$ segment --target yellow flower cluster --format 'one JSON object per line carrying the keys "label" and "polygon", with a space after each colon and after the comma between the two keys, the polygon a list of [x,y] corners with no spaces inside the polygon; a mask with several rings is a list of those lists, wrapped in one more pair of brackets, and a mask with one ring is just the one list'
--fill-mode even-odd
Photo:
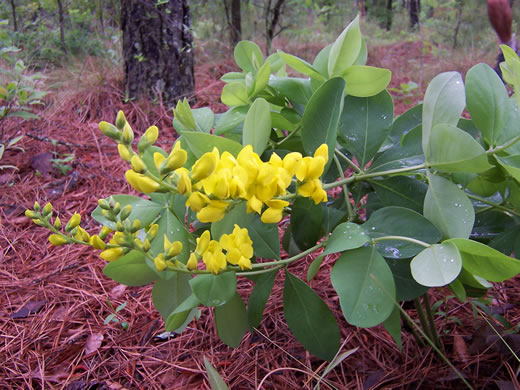
{"label": "yellow flower cluster", "polygon": [[223,234],[218,241],[211,239],[210,231],[206,230],[197,240],[197,245],[195,251],[191,253],[187,264],[188,269],[193,270],[197,269],[198,263],[201,257],[205,265],[206,269],[214,274],[218,274],[222,270],[226,268],[227,263],[239,266],[242,270],[251,269],[251,260],[253,253],[252,241],[249,236],[247,228],[241,228],[235,224],[234,229],[231,234]]}

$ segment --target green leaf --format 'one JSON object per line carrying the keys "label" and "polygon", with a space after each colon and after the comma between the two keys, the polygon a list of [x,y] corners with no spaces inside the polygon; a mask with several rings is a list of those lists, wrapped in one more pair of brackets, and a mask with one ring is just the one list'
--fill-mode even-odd
{"label": "green leaf", "polygon": [[327,242],[327,244],[323,253],[324,255],[337,252],[358,248],[369,242],[369,236],[361,226],[354,223],[346,222],[340,224],[335,228]]}
{"label": "green leaf", "polygon": [[359,16],[357,16],[341,33],[333,44],[330,51],[328,59],[328,73],[330,77],[340,76],[344,73],[346,69],[353,65],[359,54],[362,45],[360,28],[359,25]]}
{"label": "green leaf", "polygon": [[307,281],[310,282],[315,276],[319,270],[322,263],[325,258],[325,254],[323,254],[315,258],[309,266],[307,272]]}
{"label": "green leaf", "polygon": [[423,150],[426,154],[430,140],[431,131],[434,126],[441,123],[456,125],[465,106],[465,91],[461,76],[456,72],[446,72],[438,75],[432,80],[427,88],[424,99],[423,108],[422,135],[422,144]]}
{"label": "green leaf", "polygon": [[447,241],[457,247],[462,257],[463,266],[465,270],[472,274],[493,282],[500,282],[513,277],[520,273],[520,261],[505,255],[488,246],[478,242],[466,239],[451,239]]}
{"label": "green leaf", "polygon": [[223,87],[222,92],[221,98],[221,102],[229,106],[238,106],[245,105],[250,103],[246,86],[241,83],[235,82],[233,83],[227,84]]}
{"label": "green leaf", "polygon": [[424,200],[428,187],[427,183],[405,176],[395,176],[377,180],[370,180],[369,182],[379,197],[382,203],[386,206],[396,206],[409,208],[417,212],[422,213],[423,209]]}
{"label": "green leaf", "polygon": [[229,388],[225,383],[221,377],[216,370],[207,359],[208,358],[204,357],[204,363],[209,382],[211,389],[212,390],[229,390]]}
{"label": "green leaf", "polygon": [[475,219],[475,213],[471,202],[462,190],[455,184],[450,181],[439,176],[428,174],[429,186],[425,199],[424,206],[424,216],[434,224],[441,232],[444,238],[468,238],[472,230]]}
{"label": "green leaf", "polygon": [[186,229],[183,223],[168,209],[164,209],[161,213],[160,217],[156,222],[159,227],[157,235],[151,243],[151,249],[154,254],[162,253],[164,246],[164,236],[166,235],[170,242],[179,241],[183,244],[182,252],[175,258],[185,264],[189,258],[190,250],[189,242],[190,238],[190,234]]}
{"label": "green leaf", "polygon": [[250,224],[246,226],[248,230],[250,237],[253,242],[253,245],[255,256],[270,259],[280,259],[280,242],[277,224],[266,224],[261,221],[260,216],[256,215]]}
{"label": "green leaf", "polygon": [[269,62],[265,62],[260,68],[255,76],[254,81],[254,87],[251,96],[255,96],[259,94],[261,92],[267,87],[269,80],[271,71]]}
{"label": "green leaf", "polygon": [[316,293],[316,292],[301,280],[290,273],[286,270],[283,296],[284,308],[284,313],[287,324],[292,333],[304,347],[307,350],[312,354],[322,359],[327,360],[333,359],[339,348],[340,336],[339,329],[333,314],[325,303]]}
{"label": "green leaf", "polygon": [[198,159],[205,153],[212,151],[216,146],[220,153],[227,151],[236,157],[242,149],[242,145],[234,141],[215,135],[196,132],[183,132],[183,136],[187,142],[188,146]]}
{"label": "green leaf", "polygon": [[[134,196],[121,194],[123,195],[113,195],[112,198],[121,205],[121,209],[128,205],[132,205],[132,211],[128,219],[132,222],[137,219],[141,221],[141,226],[147,226],[154,220],[163,208],[163,206],[148,200]],[[108,220],[102,214],[102,210],[98,205],[91,215],[97,222],[114,230],[116,227],[116,223]]]}
{"label": "green leaf", "polygon": [[305,151],[309,155],[313,155],[316,149],[324,143],[328,144],[329,154],[329,165],[332,160],[336,144],[337,130],[340,116],[343,108],[345,81],[340,78],[334,78],[327,81],[314,92],[305,109],[302,119],[302,127],[301,131],[302,141]]}
{"label": "green leaf", "polygon": [[293,237],[296,243],[301,250],[305,250],[315,245],[317,241],[321,238],[321,230],[322,210],[321,205],[315,205],[313,201],[309,198],[297,198],[293,204],[290,221]]}
{"label": "green leaf", "polygon": [[440,244],[435,244],[430,247],[425,249],[412,259],[410,264],[412,276],[419,284],[430,287],[439,287],[447,285],[455,280],[459,274],[462,268],[462,260],[459,252],[456,246],[447,241]]}
{"label": "green leaf", "polygon": [[234,53],[234,57],[237,64],[243,71],[248,72],[256,73],[256,70],[260,68],[264,61],[263,56],[261,50],[256,43],[249,41],[241,41],[235,46]]}
{"label": "green leaf", "polygon": [[503,168],[515,179],[520,182],[520,155],[512,155],[514,156],[502,157],[495,156],[496,159]]}
{"label": "green leaf", "polygon": [[224,113],[219,116],[215,129],[215,135],[219,135],[227,132],[234,129],[238,126],[244,122],[247,113],[249,109],[249,106],[240,106],[236,107],[233,107]]}
{"label": "green leaf", "polygon": [[339,142],[356,157],[361,167],[364,167],[375,155],[387,137],[389,133],[393,118],[393,104],[391,96],[385,90],[377,95],[366,98],[362,98],[350,96],[345,96],[344,109],[341,115],[340,124],[340,135]]}
{"label": "green leaf", "polygon": [[346,70],[342,75],[346,82],[346,94],[357,97],[368,97],[376,95],[385,90],[390,82],[392,74],[391,70],[369,66],[353,65]]}
{"label": "green leaf", "polygon": [[110,278],[118,283],[130,286],[143,286],[153,282],[159,278],[156,272],[149,267],[145,261],[144,255],[136,251],[132,251],[116,260],[107,264],[103,269],[103,273]]}
{"label": "green leaf", "polygon": [[188,298],[179,305],[168,317],[165,322],[165,331],[170,332],[174,331],[180,334],[185,328],[193,319],[197,313],[197,308],[200,304],[200,302],[192,293]]}
{"label": "green leaf", "polygon": [[402,138],[422,123],[422,104],[417,104],[417,105],[407,110],[407,111],[396,118],[395,119],[390,132],[390,136],[394,145],[400,145]]}
{"label": "green leaf", "polygon": [[152,289],[152,298],[154,306],[161,315],[164,320],[166,321],[171,313],[188,297],[191,295],[191,288],[188,281],[191,279],[190,275],[182,273],[175,273],[169,280],[156,280]]}
{"label": "green leaf", "polygon": [[218,275],[208,274],[203,274],[191,279],[189,282],[193,292],[203,305],[208,306],[217,306],[222,305],[229,301],[233,296],[236,290],[236,274],[233,272],[224,272]]}
{"label": "green leaf", "polygon": [[264,273],[259,276],[252,291],[248,301],[248,320],[250,328],[254,328],[258,327],[261,321],[266,303],[271,293],[276,277],[278,270]]}
{"label": "green leaf", "polygon": [[278,53],[285,62],[288,65],[296,71],[321,81],[325,81],[325,77],[318,72],[313,66],[304,60],[292,55],[283,52],[283,51],[279,50]]}
{"label": "green leaf", "polygon": [[388,318],[382,323],[384,327],[391,336],[394,341],[398,347],[401,352],[402,348],[401,325],[401,320],[400,311],[397,305],[394,305],[394,309]]}
{"label": "green leaf", "polygon": [[223,234],[229,234],[233,231],[235,223],[236,224],[242,227],[248,227],[254,218],[255,214],[246,212],[246,202],[241,202],[230,210],[221,221],[215,222],[211,224],[211,238],[218,241]]}
{"label": "green leaf", "polygon": [[309,79],[286,77],[273,77],[269,82],[269,86],[277,90],[281,94],[289,99],[293,103],[298,104],[302,104],[306,105],[313,94]]}
{"label": "green leaf", "polygon": [[427,164],[436,169],[447,172],[473,172],[477,173],[485,171],[493,167],[488,162],[487,154],[481,145],[467,133],[453,125],[447,124],[438,124],[432,128],[426,156]]}
{"label": "green leaf", "polygon": [[215,322],[219,338],[227,345],[233,348],[237,348],[241,341],[243,336],[248,331],[248,315],[244,304],[239,294],[235,292],[231,299],[222,305],[215,307]]}
{"label": "green leaf", "polygon": [[[371,237],[376,238],[394,235],[408,237],[432,244],[438,242],[441,238],[441,234],[434,225],[420,214],[412,210],[401,207],[386,207],[375,211],[368,220],[362,227],[369,233]],[[376,244],[376,247],[383,256],[389,258],[406,258],[414,256],[421,251],[424,247],[420,245],[406,241],[398,240],[382,240]]]}
{"label": "green leaf", "polygon": [[245,146],[249,144],[253,146],[253,150],[260,156],[266,148],[271,132],[271,120],[270,107],[266,100],[262,98],[257,98],[251,106],[246,116],[244,124],[242,143]]}
{"label": "green leaf", "polygon": [[508,119],[507,105],[509,97],[507,91],[502,81],[497,74],[489,65],[481,63],[472,67],[467,73],[465,78],[466,88],[466,92],[467,108],[474,123],[487,140],[491,146],[495,146],[495,142],[506,124]]}
{"label": "green leaf", "polygon": [[242,72],[228,72],[221,77],[220,80],[226,83],[238,82],[242,83],[246,82],[245,81],[246,74]]}
{"label": "green leaf", "polygon": [[364,247],[344,252],[336,262],[331,271],[331,282],[339,297],[342,311],[346,319],[350,324],[361,327],[370,327],[378,325],[387,319],[393,310],[395,298],[395,285],[390,268],[382,256],[376,251],[375,247]]}

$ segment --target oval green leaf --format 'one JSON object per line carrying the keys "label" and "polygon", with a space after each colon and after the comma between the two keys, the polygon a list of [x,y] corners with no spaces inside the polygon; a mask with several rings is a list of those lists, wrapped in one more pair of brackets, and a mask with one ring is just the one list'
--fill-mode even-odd
{"label": "oval green leaf", "polygon": [[439,287],[447,285],[456,279],[462,268],[462,259],[456,246],[448,242],[444,242],[441,244],[437,244],[425,249],[412,259],[410,264],[412,276],[419,284],[429,287]]}
{"label": "oval green leaf", "polygon": [[219,338],[227,345],[235,349],[240,343],[244,334],[248,331],[248,318],[245,306],[240,296],[235,292],[231,299],[223,305],[217,306],[215,309],[215,322]]}
{"label": "oval green leaf", "polygon": [[266,303],[271,293],[277,273],[277,270],[265,273],[260,275],[257,280],[249,298],[247,310],[248,312],[248,320],[250,328],[254,328],[258,327],[261,321]]}
{"label": "oval green leaf", "polygon": [[203,274],[191,279],[189,282],[193,292],[203,305],[208,306],[219,306],[224,304],[232,298],[236,290],[236,274],[233,272],[224,272],[218,275],[208,274]]}
{"label": "oval green leaf", "polygon": [[236,157],[242,149],[242,145],[234,141],[215,135],[197,132],[183,132],[183,136],[189,148],[197,158],[200,158],[204,153],[212,151],[216,146],[220,153],[227,151]]}
{"label": "oval green leaf", "polygon": [[392,74],[391,70],[369,66],[353,65],[344,72],[342,76],[346,82],[346,94],[358,97],[368,97],[376,95],[386,89],[391,79]]}
{"label": "oval green leaf", "polygon": [[236,46],[234,50],[234,54],[235,60],[237,64],[243,71],[248,72],[256,73],[256,70],[260,68],[264,61],[263,56],[261,50],[256,43],[249,41],[240,41]]}
{"label": "oval green leaf", "polygon": [[271,116],[269,103],[264,98],[257,98],[251,106],[246,116],[244,124],[242,140],[243,146],[252,145],[255,152],[259,155],[263,153],[268,143],[271,132]]}
{"label": "oval green leaf", "polygon": [[152,300],[155,307],[165,321],[178,305],[191,295],[191,288],[189,284],[190,275],[182,273],[175,273],[170,279],[166,280],[161,279],[156,281],[152,289]]}
{"label": "oval green leaf", "polygon": [[338,225],[334,230],[328,240],[323,254],[328,254],[358,248],[369,242],[369,236],[361,226],[354,223],[346,222]]}
{"label": "oval green leaf", "polygon": [[136,251],[132,251],[116,260],[107,264],[103,269],[103,273],[110,278],[118,283],[130,286],[143,286],[153,282],[159,278],[156,272],[149,267],[145,261],[144,255]]}
{"label": "oval green leaf", "polygon": [[358,57],[362,45],[362,41],[359,23],[359,14],[342,32],[335,41],[331,48],[328,59],[328,73],[330,77],[340,76],[344,73],[346,69],[353,65],[353,64]]}
{"label": "oval green leaf", "polygon": [[247,89],[245,85],[241,83],[237,82],[233,82],[224,86],[222,90],[221,101],[225,104],[229,106],[239,106],[249,104],[249,101]]}

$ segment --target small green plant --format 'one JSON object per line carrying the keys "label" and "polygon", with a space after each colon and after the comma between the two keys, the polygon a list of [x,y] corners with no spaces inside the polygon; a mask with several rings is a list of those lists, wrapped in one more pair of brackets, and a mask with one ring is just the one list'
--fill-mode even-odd
{"label": "small green plant", "polygon": [[58,169],[61,175],[63,176],[67,175],[69,171],[73,169],[73,167],[68,164],[72,162],[76,159],[74,153],[70,153],[72,154],[66,154],[62,156],[64,157],[58,157],[50,160],[54,168]]}
{"label": "small green plant", "polygon": [[[152,125],[136,141],[134,131],[121,111],[113,123],[100,122],[100,132],[116,142],[120,157],[130,165],[125,175],[129,184],[148,198],[120,194],[101,199],[91,216],[103,226],[93,235],[81,227],[81,216],[75,213],[63,227],[49,203],[42,208],[37,202],[25,215],[52,232],[48,239],[53,245],[82,244],[101,251],[100,257],[108,262],[103,274],[130,287],[153,283],[152,298],[169,331],[182,330],[194,319],[201,305],[214,311],[217,334],[224,343],[236,348],[246,332],[257,329],[278,274],[283,277],[283,311],[288,327],[305,349],[320,358],[332,361],[341,349],[339,325],[328,305],[308,284],[320,272],[327,272],[346,321],[358,327],[372,327],[382,324],[399,345],[401,338],[401,313],[416,331],[416,335],[442,354],[428,293],[429,289],[446,287],[457,300],[486,295],[493,282],[500,282],[520,274],[520,262],[512,257],[520,234],[520,155],[517,106],[494,71],[485,64],[476,65],[466,74],[465,85],[459,72],[441,73],[429,83],[423,102],[395,119],[393,101],[386,89],[392,76],[389,70],[366,66],[367,53],[357,18],[310,63],[280,50],[266,58],[255,43],[242,40],[233,52],[240,71],[223,75],[222,102],[230,108],[218,116],[207,108],[192,109],[186,100],[178,102],[173,123],[179,137],[168,151],[155,145],[159,130]],[[237,292],[237,278],[246,277],[255,284],[246,304]],[[292,272],[292,266],[318,250],[303,279]],[[399,302],[415,300],[420,327],[403,310]],[[321,266],[326,256],[338,253],[331,268]],[[514,80],[517,71],[516,60],[506,57]],[[287,66],[302,75],[289,78]],[[283,219],[284,232],[281,240],[278,223]],[[472,119],[460,117],[466,108]],[[288,256],[282,258],[282,246]]]}
{"label": "small green plant", "polygon": [[413,81],[409,81],[408,83],[401,83],[399,88],[388,88],[389,91],[393,92],[395,96],[394,99],[402,99],[406,105],[411,104],[411,97],[418,96],[419,92],[418,88],[418,84]]}
{"label": "small green plant", "polygon": [[129,326],[128,322],[124,321],[120,314],[117,314],[126,307],[127,303],[126,301],[120,305],[114,308],[114,307],[111,301],[107,298],[107,300],[106,301],[112,312],[112,313],[107,316],[104,320],[104,325],[106,325],[112,322],[116,323],[120,325],[122,329],[127,330],[128,330]]}

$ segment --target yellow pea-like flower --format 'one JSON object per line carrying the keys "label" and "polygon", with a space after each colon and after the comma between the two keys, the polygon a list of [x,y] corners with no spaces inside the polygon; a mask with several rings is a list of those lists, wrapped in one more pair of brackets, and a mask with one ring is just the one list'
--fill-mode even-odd
{"label": "yellow pea-like flower", "polygon": [[291,177],[295,175],[296,171],[297,171],[301,161],[302,161],[303,157],[300,152],[291,152],[284,157],[283,162],[283,166],[284,168],[288,173]]}
{"label": "yellow pea-like flower", "polygon": [[210,202],[210,199],[204,194],[200,192],[192,192],[190,196],[188,198],[186,202],[186,206],[191,208],[193,211],[198,212]]}
{"label": "yellow pea-like flower", "polygon": [[312,194],[316,191],[316,187],[317,183],[316,180],[310,180],[312,181],[308,181],[301,185],[297,188],[298,193],[304,197],[311,197]]}
{"label": "yellow pea-like flower", "polygon": [[181,142],[176,142],[170,154],[166,159],[161,165],[159,169],[160,173],[166,173],[170,171],[173,171],[181,167],[186,163],[187,159],[187,152],[181,148]]}
{"label": "yellow pea-like flower", "polygon": [[262,222],[267,223],[277,223],[282,219],[283,213],[284,208],[288,206],[289,202],[281,200],[271,200],[266,203],[268,207],[262,214],[261,218]]}
{"label": "yellow pea-like flower", "polygon": [[326,164],[326,160],[322,157],[318,156],[309,161],[308,168],[306,175],[306,180],[311,180],[319,178],[323,173],[324,168]]}
{"label": "yellow pea-like flower", "polygon": [[142,173],[146,171],[146,166],[143,160],[137,155],[133,155],[131,158],[130,162],[133,170],[138,173]]}
{"label": "yellow pea-like flower", "polygon": [[219,153],[217,148],[214,148],[212,152],[208,152],[202,155],[195,163],[192,168],[192,181],[198,181],[202,180],[206,178],[214,172],[218,162],[219,158]]}
{"label": "yellow pea-like flower", "polygon": [[87,242],[91,241],[90,240],[90,234],[80,227],[77,227],[77,232],[76,230],[75,238],[80,241]]}
{"label": "yellow pea-like flower", "polygon": [[160,169],[161,165],[166,158],[163,154],[159,152],[155,152],[153,155],[154,164],[158,170]]}
{"label": "yellow pea-like flower", "polygon": [[198,263],[197,257],[196,257],[195,253],[192,252],[186,265],[189,270],[193,270],[197,269]]}
{"label": "yellow pea-like flower", "polygon": [[174,257],[181,253],[183,246],[182,242],[178,241],[170,242],[168,239],[166,233],[164,236],[164,243],[163,248],[164,246],[164,251],[167,255],[167,257]]}
{"label": "yellow pea-like flower", "polygon": [[150,225],[146,235],[149,240],[153,240],[156,236],[158,232],[159,228],[159,225],[157,224],[154,224]]}
{"label": "yellow pea-like flower", "polygon": [[71,218],[69,220],[66,225],[65,229],[66,231],[70,231],[78,226],[80,226],[79,225],[81,221],[81,215],[76,212],[75,212]]}
{"label": "yellow pea-like flower", "polygon": [[185,168],[179,168],[175,170],[175,174],[178,178],[177,183],[177,191],[182,195],[186,193],[190,193],[192,190],[192,185],[191,180],[189,176],[189,171]]}
{"label": "yellow pea-like flower", "polygon": [[113,230],[107,227],[108,226],[103,226],[101,229],[99,234],[100,238],[104,240]]}
{"label": "yellow pea-like flower", "polygon": [[104,260],[110,262],[114,261],[118,259],[122,256],[124,252],[123,248],[117,247],[113,248],[107,249],[100,253],[100,257]]}
{"label": "yellow pea-like flower", "polygon": [[147,138],[148,142],[151,144],[155,143],[157,139],[159,134],[157,126],[151,126],[145,131],[146,132],[142,135]]}
{"label": "yellow pea-like flower", "polygon": [[253,211],[257,213],[258,214],[260,214],[262,209],[263,203],[254,195],[252,195],[247,201],[246,208],[247,206],[247,212],[249,213]]}
{"label": "yellow pea-like flower", "polygon": [[51,234],[48,239],[51,244],[55,246],[58,246],[66,244],[69,242],[67,238],[66,237],[59,234]]}
{"label": "yellow pea-like flower", "polygon": [[132,187],[138,191],[145,193],[152,193],[158,190],[161,185],[150,178],[142,174],[138,173],[133,170],[126,170],[125,176],[128,182]]}
{"label": "yellow pea-like flower", "polygon": [[200,256],[201,256],[206,252],[209,247],[210,241],[211,241],[210,230],[205,230],[200,237],[196,239],[196,247],[195,252]]}
{"label": "yellow pea-like flower", "polygon": [[123,144],[118,144],[118,151],[121,158],[122,159],[125,161],[130,162],[132,157],[133,153],[131,153],[127,146],[126,146]]}
{"label": "yellow pea-like flower", "polygon": [[225,217],[227,207],[229,205],[227,201],[211,200],[209,204],[201,209],[197,214],[197,218],[198,218],[200,222],[216,222],[220,220]]}
{"label": "yellow pea-like flower", "polygon": [[167,265],[163,257],[163,255],[162,253],[160,254],[154,258],[154,264],[157,270],[158,271],[160,272],[166,269]]}
{"label": "yellow pea-like flower", "polygon": [[324,144],[320,145],[316,150],[314,156],[315,157],[321,157],[325,159],[325,164],[328,160],[329,155],[328,152],[328,146],[327,144]]}
{"label": "yellow pea-like flower", "polygon": [[92,235],[90,238],[89,243],[93,248],[102,250],[105,249],[105,242],[97,235]]}

